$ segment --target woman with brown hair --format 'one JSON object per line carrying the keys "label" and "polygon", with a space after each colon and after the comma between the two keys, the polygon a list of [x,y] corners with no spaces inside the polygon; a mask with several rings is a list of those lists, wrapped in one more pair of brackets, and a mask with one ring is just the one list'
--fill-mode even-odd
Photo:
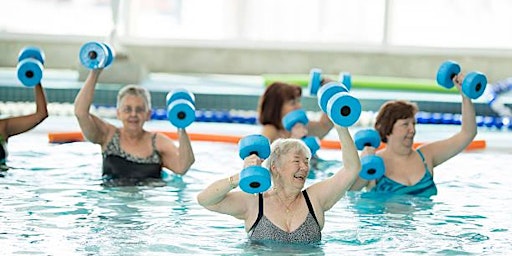
{"label": "woman with brown hair", "polygon": [[[461,152],[468,146],[477,134],[477,129],[474,105],[471,100],[462,93],[461,86],[464,76],[460,74],[453,78],[454,83],[457,87],[462,97],[461,111],[462,115],[462,122],[460,131],[449,138],[422,145],[418,149],[413,148],[414,137],[416,133],[416,120],[415,116],[419,108],[413,103],[405,101],[388,101],[380,109],[376,118],[375,129],[379,132],[382,142],[386,143],[386,147],[376,153],[384,160],[385,168],[385,175],[375,180],[366,180],[359,178],[350,190],[360,190],[366,187],[368,191],[425,196],[437,195],[437,189],[433,179],[433,169]],[[375,154],[375,148],[366,146],[361,155]]]}
{"label": "woman with brown hair", "polygon": [[311,136],[315,136],[321,139],[326,136],[333,127],[333,123],[325,113],[322,113],[319,121],[309,121],[307,127],[303,124],[299,123],[292,127],[291,131],[288,131],[283,127],[282,120],[285,115],[294,110],[297,110],[302,108],[301,102],[302,90],[300,86],[279,82],[274,82],[267,87],[264,93],[260,98],[258,106],[258,120],[261,125],[262,123],[262,135],[266,136],[271,142],[279,138],[302,138],[307,135]]}

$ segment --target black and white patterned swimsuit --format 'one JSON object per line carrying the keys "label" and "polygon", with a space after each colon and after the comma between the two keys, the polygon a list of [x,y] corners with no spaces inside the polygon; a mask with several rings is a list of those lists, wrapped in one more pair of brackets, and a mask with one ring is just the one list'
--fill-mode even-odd
{"label": "black and white patterned swimsuit", "polygon": [[275,225],[263,215],[263,198],[262,194],[259,194],[259,211],[257,219],[250,229],[248,234],[251,241],[270,241],[286,243],[294,243],[309,244],[321,242],[321,229],[314,212],[313,208],[306,190],[303,190],[303,194],[309,210],[309,212],[304,222],[295,230],[289,233],[281,229]]}
{"label": "black and white patterned swimsuit", "polygon": [[153,151],[151,155],[143,158],[131,155],[120,148],[120,133],[117,129],[110,142],[107,144],[106,149],[102,152],[103,160],[103,180],[111,185],[136,185],[148,179],[161,179],[162,163],[161,157],[156,149],[156,133],[152,137],[152,143]]}

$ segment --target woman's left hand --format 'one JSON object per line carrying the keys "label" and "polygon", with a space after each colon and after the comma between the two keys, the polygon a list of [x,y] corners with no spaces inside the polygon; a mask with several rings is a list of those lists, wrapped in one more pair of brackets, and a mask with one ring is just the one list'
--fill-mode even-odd
{"label": "woman's left hand", "polygon": [[296,123],[292,128],[290,132],[291,133],[290,137],[293,138],[301,139],[307,136],[308,132],[307,126],[301,123]]}

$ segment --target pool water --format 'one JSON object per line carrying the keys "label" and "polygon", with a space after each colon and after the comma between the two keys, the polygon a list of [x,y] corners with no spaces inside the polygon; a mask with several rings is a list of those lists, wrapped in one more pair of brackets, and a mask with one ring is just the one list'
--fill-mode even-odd
{"label": "pool water", "polygon": [[[62,125],[62,120],[50,120],[31,132],[12,137],[8,146],[10,152],[8,163],[11,167],[0,180],[0,242],[3,255],[170,255],[174,254],[201,255],[260,255],[264,254],[305,255],[414,255],[418,254],[441,255],[491,255],[508,254],[512,249],[511,194],[512,180],[508,168],[512,152],[490,147],[486,150],[464,152],[435,169],[435,180],[438,185],[438,195],[428,198],[419,198],[403,196],[384,199],[360,192],[350,192],[327,213],[322,242],[316,246],[308,246],[273,244],[249,244],[241,220],[209,211],[196,204],[196,194],[212,181],[238,172],[242,164],[236,144],[193,141],[197,161],[184,177],[171,176],[163,186],[121,187],[101,187],[101,156],[99,146],[84,142],[64,144],[48,144],[46,134],[49,129],[63,129],[74,130],[78,127],[71,121]],[[306,185],[328,176],[340,167],[341,151],[321,149],[319,156],[331,163],[326,170],[316,170]],[[255,130],[252,126],[234,125],[198,124],[190,129],[228,132],[244,130],[249,133]],[[153,127],[172,129],[168,124],[159,123]],[[501,133],[499,141],[508,138],[511,133]],[[438,136],[432,131],[432,137]]]}

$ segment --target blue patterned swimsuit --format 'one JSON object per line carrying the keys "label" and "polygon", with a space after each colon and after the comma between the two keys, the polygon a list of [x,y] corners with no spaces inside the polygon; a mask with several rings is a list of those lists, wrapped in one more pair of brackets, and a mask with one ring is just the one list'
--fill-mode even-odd
{"label": "blue patterned swimsuit", "polygon": [[372,188],[371,192],[380,192],[398,194],[406,194],[411,195],[428,197],[437,194],[437,189],[433,179],[432,175],[428,169],[424,156],[419,149],[417,151],[421,158],[424,164],[425,168],[425,173],[421,180],[415,184],[410,186],[404,185],[393,180],[384,175],[376,181],[376,186]]}
{"label": "blue patterned swimsuit", "polygon": [[281,229],[275,225],[263,215],[263,195],[259,193],[259,211],[257,219],[248,232],[250,241],[271,241],[285,243],[294,243],[311,244],[320,242],[321,238],[321,229],[314,212],[313,208],[306,191],[304,189],[303,194],[309,210],[309,212],[304,222],[296,230],[289,233]]}

